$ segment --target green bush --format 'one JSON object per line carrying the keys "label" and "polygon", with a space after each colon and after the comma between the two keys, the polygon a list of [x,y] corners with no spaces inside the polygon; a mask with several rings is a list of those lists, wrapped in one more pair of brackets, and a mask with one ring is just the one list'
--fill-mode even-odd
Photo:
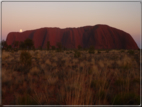
{"label": "green bush", "polygon": [[79,58],[81,55],[82,54],[78,51],[75,51],[74,56],[75,58]]}
{"label": "green bush", "polygon": [[25,66],[30,66],[32,61],[32,57],[30,53],[25,51],[22,51],[20,55],[20,62]]}

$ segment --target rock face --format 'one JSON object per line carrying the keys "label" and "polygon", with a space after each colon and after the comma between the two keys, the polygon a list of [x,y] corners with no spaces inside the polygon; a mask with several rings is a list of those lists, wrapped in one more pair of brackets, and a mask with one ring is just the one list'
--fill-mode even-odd
{"label": "rock face", "polygon": [[19,32],[12,32],[8,34],[6,41],[8,45],[12,45],[14,41],[23,41],[28,38],[32,39],[34,42],[35,48],[37,48],[41,46],[42,48],[46,48],[47,42],[48,41],[50,41],[50,45],[52,46],[56,46],[57,42],[60,42],[64,47],[69,48],[78,48],[78,45],[82,46],[83,48],[87,48],[93,45],[95,48],[96,49],[139,49],[133,38],[132,39],[131,35],[121,30],[111,27],[107,25],[96,25],[94,26],[88,26],[76,28],[67,28],[63,29],[57,28],[42,28],[34,30],[25,31],[21,33]]}

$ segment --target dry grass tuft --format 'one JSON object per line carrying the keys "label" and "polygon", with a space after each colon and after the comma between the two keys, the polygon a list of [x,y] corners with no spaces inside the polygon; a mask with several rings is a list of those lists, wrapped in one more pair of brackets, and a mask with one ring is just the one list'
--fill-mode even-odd
{"label": "dry grass tuft", "polygon": [[10,56],[10,52],[4,52],[6,51],[2,52],[2,60],[5,60],[9,58]]}
{"label": "dry grass tuft", "polygon": [[54,84],[58,81],[58,77],[56,75],[56,77],[49,75],[46,76],[48,84]]}
{"label": "dry grass tuft", "polygon": [[104,61],[100,60],[98,63],[101,68],[104,68]]}
{"label": "dry grass tuft", "polygon": [[51,65],[51,63],[49,59],[48,58],[45,62],[45,64],[50,65]]}
{"label": "dry grass tuft", "polygon": [[33,67],[30,71],[29,73],[33,75],[38,75],[40,73],[40,69],[36,67]]}
{"label": "dry grass tuft", "polygon": [[95,65],[94,64],[91,68],[92,74],[99,75],[100,73],[100,71],[99,71],[97,66]]}

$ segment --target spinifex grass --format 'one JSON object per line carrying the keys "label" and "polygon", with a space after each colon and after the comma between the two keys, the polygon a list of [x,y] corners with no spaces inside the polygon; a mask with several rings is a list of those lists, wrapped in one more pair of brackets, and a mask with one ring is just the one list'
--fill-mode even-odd
{"label": "spinifex grass", "polygon": [[[24,68],[28,67],[28,69],[23,69],[22,64],[20,59],[20,55],[22,51],[13,52],[9,52],[3,51],[2,54],[2,102],[5,106],[5,104],[16,104],[20,105],[21,104],[31,105],[37,104],[42,105],[105,105],[132,105],[130,104],[136,105],[140,105],[140,59],[139,50],[133,50],[133,52],[129,52],[125,49],[122,53],[122,50],[109,50],[109,52],[105,50],[99,50],[100,55],[96,49],[93,54],[88,53],[88,51],[80,50],[82,51],[75,51],[71,50],[59,52],[55,50],[42,51],[38,50],[32,51],[28,51],[29,57],[31,54],[31,65],[29,66],[25,64]],[[76,52],[79,52],[80,56],[75,57],[75,54],[79,54]]]}

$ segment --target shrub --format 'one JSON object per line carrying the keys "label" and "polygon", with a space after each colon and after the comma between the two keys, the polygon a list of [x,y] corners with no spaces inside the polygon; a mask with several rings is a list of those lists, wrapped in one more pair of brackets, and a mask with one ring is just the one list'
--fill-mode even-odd
{"label": "shrub", "polygon": [[34,45],[34,43],[32,39],[27,38],[24,42],[25,47],[29,49],[31,49]]}
{"label": "shrub", "polygon": [[59,48],[58,49],[57,47],[56,52],[62,52],[63,50]]}
{"label": "shrub", "polygon": [[55,46],[51,46],[52,50],[55,50],[57,48]]}
{"label": "shrub", "polygon": [[69,54],[69,52],[66,52],[66,54]]}
{"label": "shrub", "polygon": [[102,89],[99,94],[99,97],[102,99],[104,99],[105,95],[105,93]]}
{"label": "shrub", "polygon": [[129,50],[128,52],[130,55],[134,55],[134,51],[133,50]]}
{"label": "shrub", "polygon": [[10,57],[10,53],[8,52],[3,52],[2,55],[2,60],[8,59]]}
{"label": "shrub", "polygon": [[20,47],[19,46],[20,41],[19,43],[19,41],[15,41],[13,42],[14,48]]}
{"label": "shrub", "polygon": [[94,46],[90,46],[89,51],[90,54],[94,54]]}
{"label": "shrub", "polygon": [[112,105],[135,105],[140,104],[140,97],[137,96],[133,93],[124,93],[121,95],[122,94],[117,94],[114,98],[112,103],[114,104]]}
{"label": "shrub", "polygon": [[82,48],[79,44],[78,46],[78,50],[81,50]]}
{"label": "shrub", "polygon": [[67,50],[67,48],[65,47],[63,47],[63,50]]}
{"label": "shrub", "polygon": [[30,74],[35,75],[37,75],[39,72],[40,74],[40,72],[39,68],[35,67],[34,67],[30,70]]}
{"label": "shrub", "polygon": [[35,51],[35,47],[33,45],[33,51]]}
{"label": "shrub", "polygon": [[114,84],[114,85],[118,86],[122,86],[123,85],[125,81],[121,79],[119,79],[115,81]]}
{"label": "shrub", "polygon": [[126,64],[120,67],[124,70],[128,70],[127,69],[131,68],[131,65],[127,63],[128,64]]}
{"label": "shrub", "polygon": [[92,70],[89,70],[88,73],[90,76],[92,74]]}
{"label": "shrub", "polygon": [[17,52],[18,52],[18,49],[15,48],[14,51]]}
{"label": "shrub", "polygon": [[124,52],[123,48],[120,52],[122,52],[120,53]]}
{"label": "shrub", "polygon": [[50,41],[47,41],[47,50],[51,49],[50,48]]}
{"label": "shrub", "polygon": [[42,50],[42,46],[39,46],[39,50]]}
{"label": "shrub", "polygon": [[75,51],[74,56],[75,58],[79,58],[81,55],[82,54],[78,51]]}
{"label": "shrub", "polygon": [[7,48],[8,45],[7,44],[5,40],[2,40],[1,42],[1,46],[4,48],[2,49]]}
{"label": "shrub", "polygon": [[22,49],[26,49],[26,47],[25,42],[20,42],[19,48]]}
{"label": "shrub", "polygon": [[8,50],[11,50],[12,48],[11,44],[10,46],[9,44],[7,47]]}
{"label": "shrub", "polygon": [[100,54],[101,53],[98,49],[98,54]]}
{"label": "shrub", "polygon": [[62,50],[62,44],[59,42],[56,44],[58,48],[57,47],[57,52],[63,51]]}
{"label": "shrub", "polygon": [[106,50],[106,53],[109,53],[109,50]]}
{"label": "shrub", "polygon": [[17,104],[20,105],[38,105],[37,101],[34,100],[30,95],[26,94],[22,97],[18,97],[17,100]]}
{"label": "shrub", "polygon": [[20,62],[25,66],[30,66],[32,61],[32,57],[30,53],[25,51],[22,51],[20,55]]}
{"label": "shrub", "polygon": [[96,89],[97,84],[96,81],[92,80],[94,81],[91,81],[91,88]]}

